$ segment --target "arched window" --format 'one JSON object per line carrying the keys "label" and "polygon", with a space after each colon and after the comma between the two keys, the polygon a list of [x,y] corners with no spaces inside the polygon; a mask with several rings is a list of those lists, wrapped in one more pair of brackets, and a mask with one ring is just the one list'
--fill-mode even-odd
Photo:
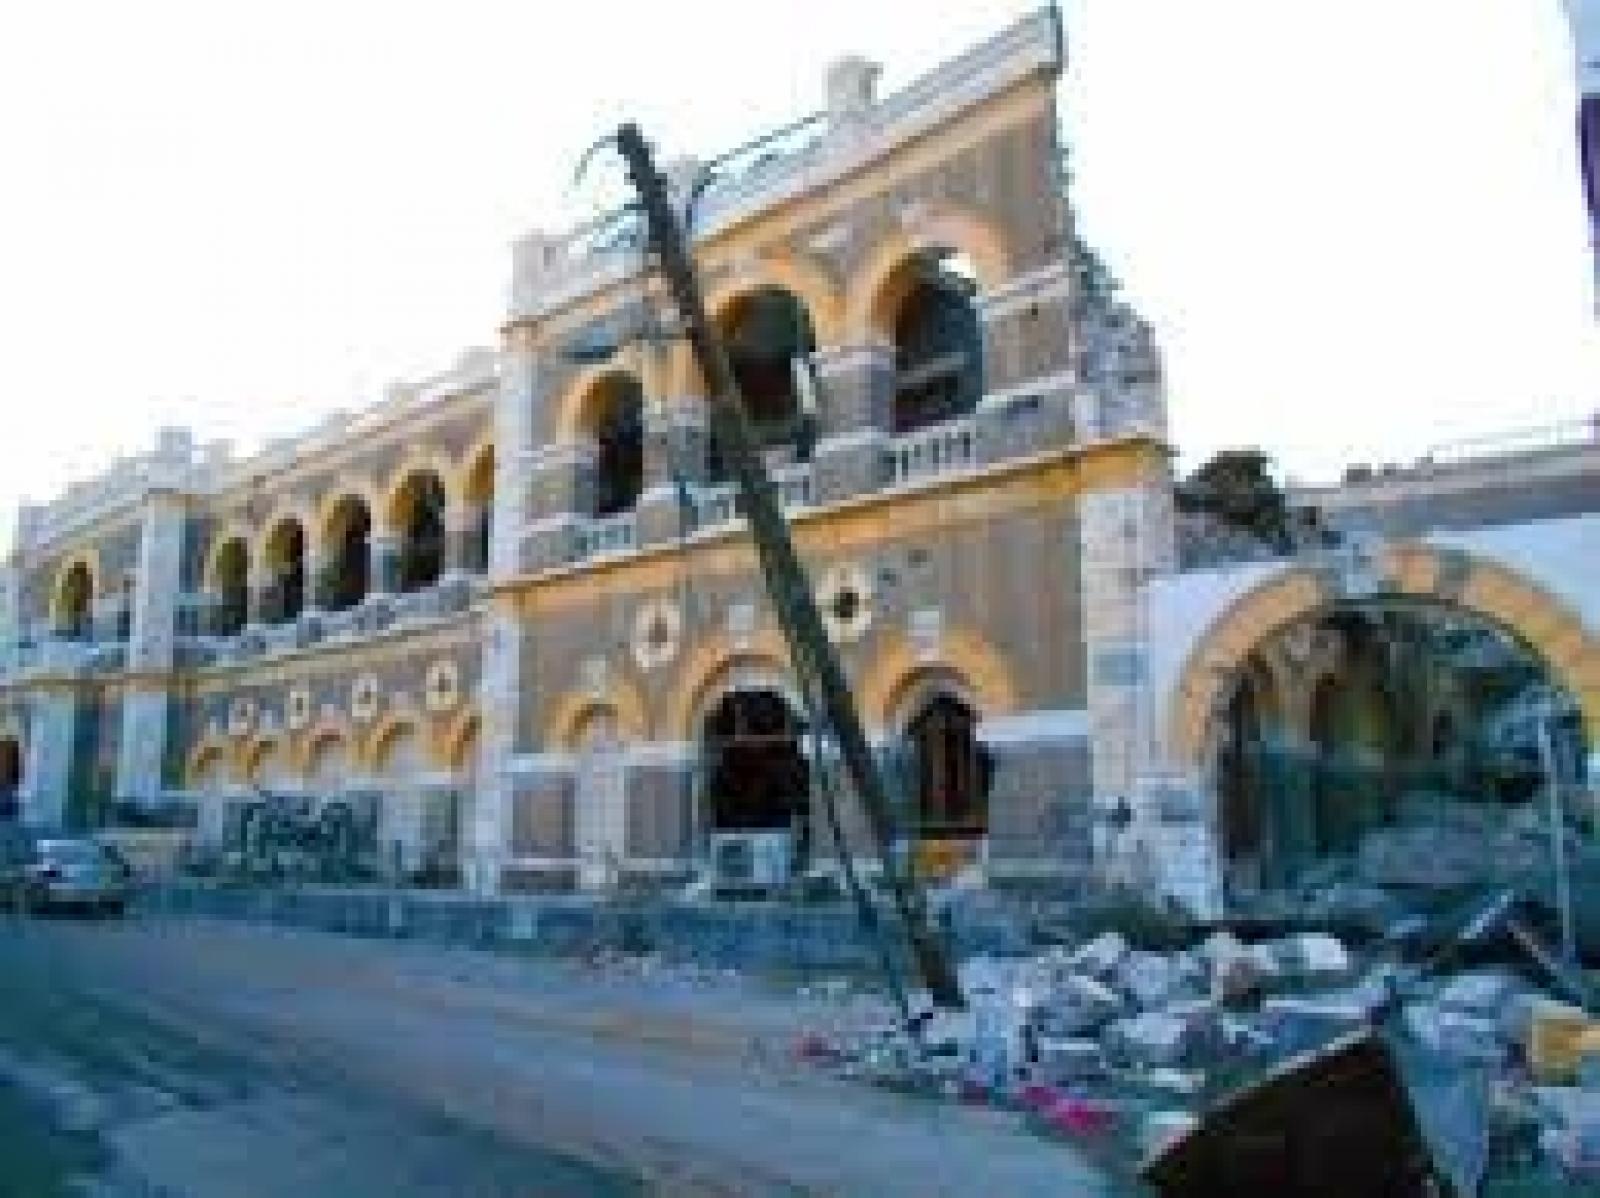
{"label": "arched window", "polygon": [[923,255],[906,266],[912,273],[896,313],[894,327],[895,361],[894,432],[907,433],[970,413],[983,394],[982,332],[973,298],[977,287],[963,259],[954,255]]}
{"label": "arched window", "polygon": [[976,718],[970,707],[958,698],[943,694],[931,698],[910,722],[906,731],[912,755],[917,817],[920,831],[935,834],[981,834],[987,826],[988,763],[976,736]]}
{"label": "arched window", "polygon": [[331,611],[345,610],[361,603],[369,592],[371,516],[365,503],[355,496],[345,496],[338,501],[329,517],[324,533],[324,561],[323,604]]}
{"label": "arched window", "polygon": [[92,633],[94,578],[86,562],[79,561],[72,564],[59,585],[55,625],[56,636],[76,640],[88,639]]}
{"label": "arched window", "polygon": [[472,465],[467,477],[464,496],[471,518],[465,566],[468,571],[479,573],[488,569],[494,489],[495,457],[493,448],[489,447],[482,451]]}
{"label": "arched window", "polygon": [[265,547],[265,564],[267,575],[267,589],[262,606],[262,616],[266,623],[284,623],[297,619],[302,612],[305,587],[305,535],[299,520],[290,518],[281,521],[273,528]]}
{"label": "arched window", "polygon": [[596,445],[594,514],[603,517],[629,510],[636,505],[643,488],[643,393],[639,382],[630,375],[617,374],[606,377],[593,401],[590,430]]}
{"label": "arched window", "polygon": [[216,635],[229,636],[238,634],[245,626],[248,616],[248,550],[243,538],[229,539],[218,551],[214,569],[213,588],[214,607],[213,628]]}
{"label": "arched window", "polygon": [[401,592],[420,590],[434,584],[443,573],[445,542],[444,512],[446,503],[445,489],[437,474],[426,470],[408,476],[397,497],[393,516],[400,541],[396,584]]}
{"label": "arched window", "polygon": [[[737,299],[718,319],[732,368],[759,448],[806,461],[810,456],[813,425],[798,383],[798,372],[808,368],[808,358],[816,349],[813,325],[804,304],[789,291],[776,287],[763,287]],[[714,434],[710,446],[710,474],[714,480],[727,477],[728,465]]]}

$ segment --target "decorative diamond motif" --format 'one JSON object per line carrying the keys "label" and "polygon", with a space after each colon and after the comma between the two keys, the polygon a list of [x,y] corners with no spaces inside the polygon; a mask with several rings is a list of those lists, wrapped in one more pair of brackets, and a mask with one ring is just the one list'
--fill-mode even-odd
{"label": "decorative diamond motif", "polygon": [[357,678],[352,685],[350,697],[351,718],[358,723],[369,723],[376,717],[381,695],[381,686],[376,676],[369,673]]}

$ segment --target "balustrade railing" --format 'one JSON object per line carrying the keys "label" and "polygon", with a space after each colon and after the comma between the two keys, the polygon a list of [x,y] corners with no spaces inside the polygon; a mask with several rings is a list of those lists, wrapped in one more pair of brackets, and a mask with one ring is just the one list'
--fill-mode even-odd
{"label": "balustrade railing", "polygon": [[971,468],[977,462],[977,437],[975,425],[970,417],[946,422],[894,438],[886,450],[888,480],[890,485],[897,485],[920,478]]}

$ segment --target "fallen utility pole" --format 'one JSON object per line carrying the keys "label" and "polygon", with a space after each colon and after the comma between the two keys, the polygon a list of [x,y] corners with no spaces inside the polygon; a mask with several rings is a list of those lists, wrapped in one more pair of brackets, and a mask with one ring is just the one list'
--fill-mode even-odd
{"label": "fallen utility pole", "polygon": [[812,689],[829,724],[849,781],[867,816],[892,900],[917,969],[935,1004],[946,1009],[965,1006],[956,974],[941,938],[931,925],[913,865],[894,858],[895,820],[887,792],[857,712],[844,671],[832,649],[805,570],[797,554],[775,488],[767,474],[727,352],[706,311],[688,242],[662,176],[656,169],[649,146],[635,124],[621,126],[615,140],[639,196],[649,238],[710,395],[711,434],[726,456],[738,487],[739,506],[748,523],[763,576],[798,675]]}

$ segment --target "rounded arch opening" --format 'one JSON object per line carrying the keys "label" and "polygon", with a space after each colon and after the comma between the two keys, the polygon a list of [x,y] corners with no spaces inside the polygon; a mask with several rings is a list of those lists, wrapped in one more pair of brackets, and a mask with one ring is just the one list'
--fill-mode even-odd
{"label": "rounded arch opening", "polygon": [[905,260],[889,279],[884,303],[896,356],[892,424],[895,434],[906,434],[972,413],[981,398],[984,386],[982,329],[975,300],[979,287],[972,261],[962,253],[925,250]]}
{"label": "rounded arch opening", "polygon": [[964,697],[949,687],[932,689],[918,700],[906,721],[903,740],[906,758],[902,771],[902,791],[917,834],[929,838],[984,836],[988,826],[988,792],[992,767],[988,753],[977,737],[978,714]]}
{"label": "rounded arch opening", "polygon": [[389,514],[390,525],[398,538],[396,585],[402,593],[423,589],[436,583],[443,573],[445,556],[445,513],[447,498],[444,482],[434,470],[416,470],[407,475],[392,499]]}
{"label": "rounded arch opening", "polygon": [[[790,290],[770,284],[731,297],[714,319],[722,334],[757,445],[773,464],[810,460],[815,425],[810,380],[810,358],[817,348],[814,324],[805,303]],[[714,482],[727,478],[730,467],[713,427],[709,450],[709,473]]]}
{"label": "rounded arch opening", "polygon": [[298,518],[290,517],[279,521],[270,532],[265,545],[263,562],[266,578],[266,587],[261,604],[263,621],[270,624],[281,624],[297,619],[304,608],[306,539],[303,525]]}
{"label": "rounded arch opening", "polygon": [[469,571],[479,573],[488,571],[496,463],[494,447],[490,445],[484,447],[472,460],[467,471],[463,488],[463,495],[469,517],[465,566]]}
{"label": "rounded arch opening", "polygon": [[1238,663],[1210,723],[1208,761],[1226,877],[1236,892],[1289,883],[1309,869],[1348,871],[1370,882],[1423,885],[1453,869],[1481,882],[1506,866],[1520,835],[1541,814],[1533,807],[1549,781],[1543,744],[1547,737],[1556,780],[1574,821],[1593,820],[1581,801],[1588,744],[1579,699],[1540,652],[1500,621],[1438,598],[1400,597],[1322,607],[1268,631]]}
{"label": "rounded arch opening", "polygon": [[210,588],[212,603],[212,630],[216,635],[231,636],[243,631],[248,619],[249,597],[249,549],[243,537],[234,536],[227,539],[219,548],[214,562]]}
{"label": "rounded arch opening", "polygon": [[370,554],[371,516],[367,503],[355,495],[344,495],[334,504],[326,520],[323,532],[324,575],[321,589],[323,606],[332,611],[341,611],[357,606],[367,597],[370,584]]}
{"label": "rounded arch opening", "polygon": [[598,380],[584,404],[584,431],[595,447],[592,513],[600,518],[615,515],[634,509],[643,490],[644,474],[644,392],[639,380],[631,374],[618,371],[608,373]]}
{"label": "rounded arch opening", "polygon": [[87,562],[79,560],[72,563],[61,577],[57,587],[54,628],[57,637],[73,640],[87,640],[92,636],[95,583],[93,572]]}
{"label": "rounded arch opening", "polygon": [[740,688],[725,692],[703,717],[701,736],[704,807],[711,832],[794,830],[804,824],[809,808],[810,766],[803,750],[804,723],[784,695],[771,688]]}

